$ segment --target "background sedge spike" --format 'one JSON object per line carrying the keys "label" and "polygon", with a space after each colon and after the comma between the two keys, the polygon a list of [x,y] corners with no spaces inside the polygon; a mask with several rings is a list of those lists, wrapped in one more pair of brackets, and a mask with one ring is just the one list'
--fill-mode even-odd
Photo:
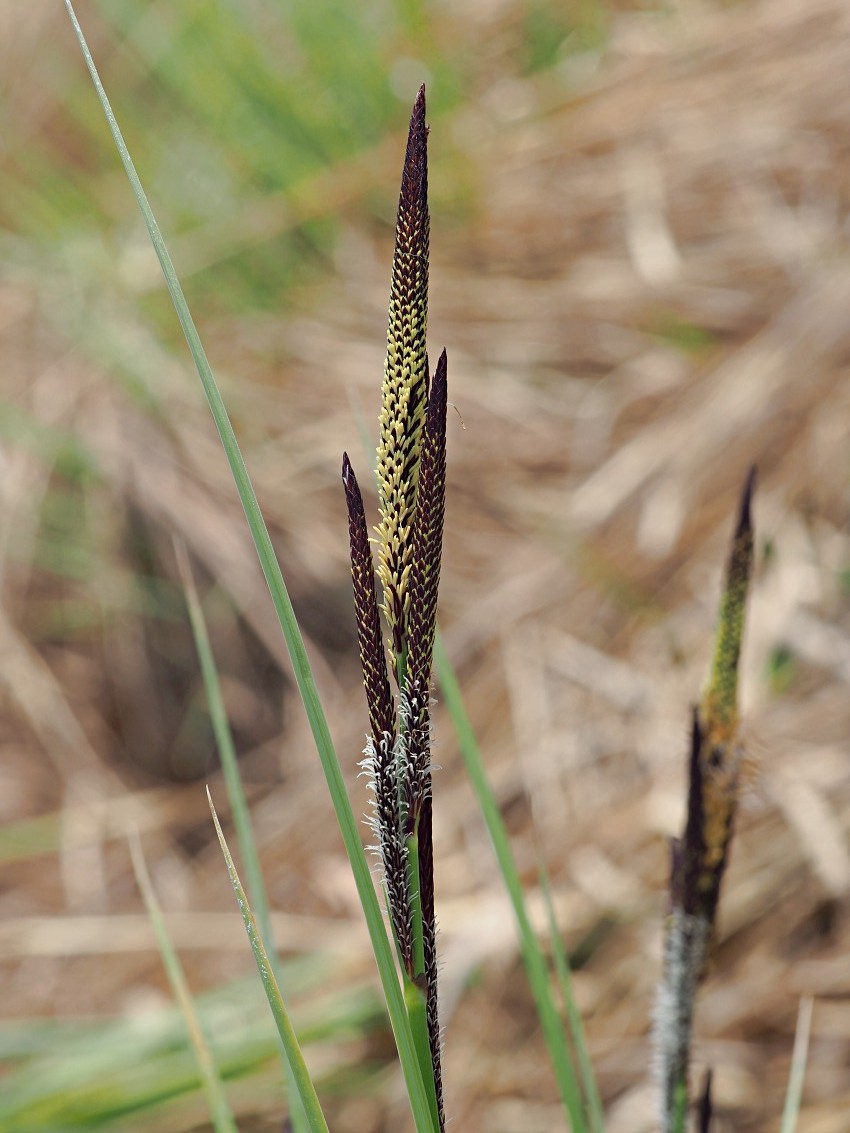
{"label": "background sedge spike", "polygon": [[383,590],[383,604],[398,672],[403,652],[404,619],[407,607],[407,581],[412,550],[410,536],[414,515],[427,381],[426,344],[429,238],[429,221],[427,197],[427,129],[425,121],[425,86],[418,93],[411,117],[399,201],[393,262],[377,466],[380,521],[377,528],[378,570]]}
{"label": "background sedge spike", "polygon": [[744,627],[746,603],[752,570],[754,539],[751,509],[756,473],[754,465],[749,471],[741,493],[737,522],[727,565],[719,611],[710,681],[699,710],[699,724],[702,735],[699,756],[701,765],[704,854],[700,886],[705,895],[711,895],[713,905],[705,908],[713,923],[732,832],[740,785],[740,773],[743,749],[738,737],[738,672]]}
{"label": "background sedge spike", "polygon": [[[721,595],[710,678],[700,705],[692,713],[687,815],[683,837],[671,845],[670,911],[664,949],[663,973],[655,1011],[655,1049],[659,1081],[662,1133],[684,1133],[689,1100],[688,1078],[693,1015],[697,990],[705,972],[715,926],[722,881],[726,870],[740,788],[740,774],[743,752],[738,735],[738,673],[754,547],[752,504],[756,473],[751,467],[744,483]],[[700,1113],[701,1130],[710,1124],[710,1085],[706,1086]]]}
{"label": "background sedge spike", "polygon": [[741,493],[737,522],[728,563],[718,619],[711,676],[702,706],[708,719],[719,728],[734,728],[737,714],[737,678],[744,623],[745,606],[753,558],[752,498],[756,481],[756,466],[751,466]]}

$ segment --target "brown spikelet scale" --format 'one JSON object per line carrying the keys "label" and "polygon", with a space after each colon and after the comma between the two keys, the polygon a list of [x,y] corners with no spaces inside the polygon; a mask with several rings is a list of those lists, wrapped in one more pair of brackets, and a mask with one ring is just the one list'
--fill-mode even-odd
{"label": "brown spikelet scale", "polygon": [[377,462],[380,520],[377,530],[378,570],[383,589],[383,604],[395,655],[401,656],[407,600],[407,581],[412,550],[410,537],[415,509],[422,426],[427,388],[426,340],[429,239],[429,220],[427,198],[427,128],[425,122],[424,86],[419,92],[412,112],[399,200],[393,265]]}

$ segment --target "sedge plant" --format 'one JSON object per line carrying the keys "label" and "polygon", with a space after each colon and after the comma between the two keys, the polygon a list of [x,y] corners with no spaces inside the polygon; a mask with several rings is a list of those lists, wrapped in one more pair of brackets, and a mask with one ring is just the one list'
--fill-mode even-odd
{"label": "sedge plant", "polygon": [[[381,869],[389,935],[297,622],[243,458],[176,273],[69,0],[65,3],[117,148],[143,216],[223,444],[292,661],[366,919],[417,1133],[445,1133],[438,997],[431,788],[431,673],[435,662],[443,695],[513,905],[524,962],[571,1133],[602,1133],[604,1118],[580,1019],[572,997],[568,964],[549,906],[554,958],[552,971],[534,932],[503,822],[466,714],[457,680],[436,631],[446,482],[447,357],[443,351],[431,376],[426,349],[429,235],[427,147],[424,88],[420,89],[411,116],[397,218],[377,458],[378,522],[370,535],[362,493],[347,453],[343,456],[342,477],[347,509],[355,613],[369,724],[363,765],[372,789],[371,823]],[[740,790],[743,753],[738,727],[738,668],[753,555],[751,506],[755,477],[752,470],[744,486],[722,595],[711,674],[705,694],[692,716],[687,813],[684,834],[673,843],[669,915],[654,1030],[661,1133],[684,1133],[692,1103],[690,1059],[694,1004],[709,958]],[[298,1101],[298,1126],[320,1133],[328,1127],[278,986],[265,897],[234,759],[224,759],[258,917],[254,916],[214,810],[212,817],[289,1066],[288,1080]],[[805,1060],[805,1043],[800,1043],[782,1133],[793,1130]],[[708,1076],[695,1105],[698,1133],[709,1133],[712,1122],[711,1080]],[[202,647],[206,685],[215,695],[214,662]],[[217,732],[227,740],[221,704]]]}
{"label": "sedge plant", "polygon": [[382,870],[389,919],[400,964],[409,1019],[433,1115],[441,1132],[445,1127],[441,1071],[434,896],[430,740],[430,683],[442,546],[446,469],[447,358],[444,350],[430,382],[426,349],[429,237],[425,92],[421,87],[412,112],[398,208],[377,463],[380,521],[376,529],[377,565],[390,660],[388,665],[374,580],[374,567],[362,495],[348,455],[343,456],[342,476],[348,510],[351,563],[359,646],[370,725],[363,765],[372,787],[372,826]]}

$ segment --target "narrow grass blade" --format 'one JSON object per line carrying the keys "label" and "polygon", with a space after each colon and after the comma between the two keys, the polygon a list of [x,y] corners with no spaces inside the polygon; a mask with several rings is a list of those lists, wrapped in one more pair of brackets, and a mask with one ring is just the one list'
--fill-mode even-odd
{"label": "narrow grass blade", "polygon": [[240,852],[244,865],[248,892],[263,938],[271,945],[273,938],[266,890],[233,740],[222,695],[218,673],[185,544],[182,539],[175,537],[174,548],[179,572],[184,590],[189,617],[202,674],[210,718],[218,750]]}
{"label": "narrow grass blade", "polygon": [[578,1081],[553,995],[545,958],[532,927],[526,906],[519,877],[496,800],[485,773],[481,756],[462,698],[457,680],[439,635],[435,639],[434,660],[445,702],[453,723],[460,750],[483,816],[514,911],[523,960],[563,1104],[574,1133],[586,1133],[587,1125],[584,1118]]}
{"label": "narrow grass blade", "polygon": [[280,1037],[283,1043],[297,1089],[312,1133],[328,1133],[328,1129],[319,1101],[282,997],[261,935],[231,855],[208,789],[207,795],[218,839],[224,856],[231,882],[263,985]]}
{"label": "narrow grass blade", "polygon": [[[189,616],[204,683],[208,707],[221,763],[240,851],[245,865],[249,897],[254,908],[262,937],[268,944],[276,981],[280,984],[280,972],[270,916],[268,899],[233,740],[222,695],[217,669],[185,544],[180,538],[174,538],[174,549],[186,599]],[[282,1051],[287,1102],[294,1133],[308,1133],[309,1127],[287,1059]]]}
{"label": "narrow grass blade", "polygon": [[217,1133],[239,1133],[229,1106],[211,1053],[198,1018],[179,958],[169,937],[143,854],[138,834],[131,834],[129,844],[134,872],[157,939],[158,946],[171,987],[184,1019],[214,1128]]}
{"label": "narrow grass blade", "polygon": [[583,1024],[574,997],[569,963],[556,921],[549,880],[545,868],[541,865],[539,873],[541,887],[548,918],[555,973],[559,983],[569,1031],[579,1070],[588,1120],[589,1133],[604,1133],[604,1114],[587,1046]]}
{"label": "narrow grass blade", "polygon": [[802,997],[799,1007],[791,1067],[780,1129],[780,1133],[794,1133],[797,1127],[809,1047],[814,1000],[811,996]]}
{"label": "narrow grass blade", "polygon": [[435,1133],[395,967],[395,963],[367,861],[298,624],[241,452],[172,262],[111,107],[70,0],[64,2],[117,149],[147,227],[173,303],[200,378],[224,448],[293,665],[294,676],[305,707],[353,873],[372,944],[416,1126],[417,1133]]}

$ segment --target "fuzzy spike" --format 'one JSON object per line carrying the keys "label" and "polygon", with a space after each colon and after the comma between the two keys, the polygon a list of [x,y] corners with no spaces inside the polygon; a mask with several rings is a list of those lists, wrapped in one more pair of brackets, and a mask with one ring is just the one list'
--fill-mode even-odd
{"label": "fuzzy spike", "polygon": [[386,892],[388,913],[404,969],[411,979],[414,971],[411,904],[408,887],[408,851],[402,836],[398,781],[398,741],[392,745],[386,735],[377,746],[371,739],[367,744],[366,755],[362,765],[369,776],[373,809],[372,826],[377,838],[376,849],[380,858]]}

